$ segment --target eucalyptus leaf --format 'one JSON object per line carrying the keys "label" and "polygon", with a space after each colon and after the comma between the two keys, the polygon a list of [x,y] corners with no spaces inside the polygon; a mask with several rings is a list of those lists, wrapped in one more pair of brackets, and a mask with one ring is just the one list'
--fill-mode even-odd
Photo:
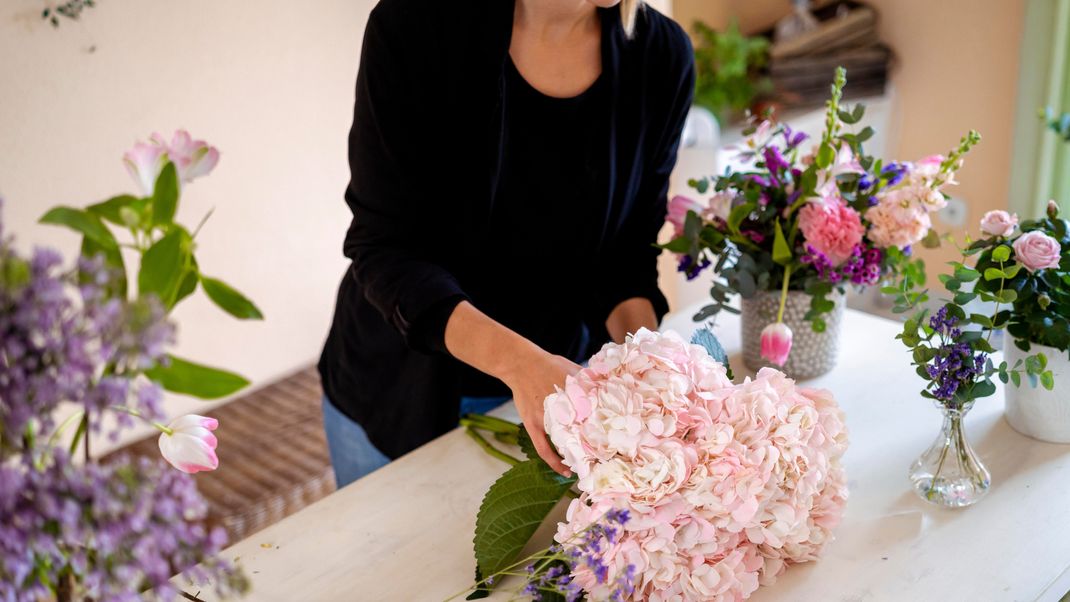
{"label": "eucalyptus leaf", "polygon": [[1011,252],[1011,248],[1005,245],[1000,245],[993,250],[991,256],[993,261],[998,262],[1004,262],[1008,260],[1010,256]]}

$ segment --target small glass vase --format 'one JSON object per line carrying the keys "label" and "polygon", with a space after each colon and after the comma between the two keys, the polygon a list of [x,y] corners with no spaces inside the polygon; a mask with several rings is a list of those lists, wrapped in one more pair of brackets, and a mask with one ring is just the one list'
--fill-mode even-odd
{"label": "small glass vase", "polygon": [[931,447],[916,460],[910,469],[910,477],[915,493],[928,502],[947,507],[964,507],[974,504],[987,494],[991,483],[991,476],[966,439],[962,421],[972,407],[971,402],[959,407],[947,407],[940,403],[935,404],[943,411],[944,417],[941,432]]}

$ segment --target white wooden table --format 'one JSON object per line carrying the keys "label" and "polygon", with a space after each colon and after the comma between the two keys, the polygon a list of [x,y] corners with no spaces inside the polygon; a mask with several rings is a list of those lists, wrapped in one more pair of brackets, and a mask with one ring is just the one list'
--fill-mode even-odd
{"label": "white wooden table", "polygon": [[[953,510],[934,507],[916,498],[907,479],[908,466],[935,439],[940,423],[940,413],[918,394],[921,382],[912,371],[905,348],[892,338],[900,327],[891,321],[847,310],[839,366],[831,373],[807,384],[831,389],[846,413],[852,443],[845,457],[851,491],[845,517],[822,561],[790,568],[774,586],[758,590],[751,601],[1057,601],[1070,587],[1070,447],[1033,441],[1013,431],[1002,417],[1002,392],[979,402],[967,418],[967,434],[993,475],[989,496],[971,508]],[[464,588],[473,577],[472,535],[477,510],[485,490],[507,467],[487,455],[457,429],[304,510],[226,550],[225,557],[238,559],[252,579],[252,601],[436,601]],[[738,378],[742,376],[738,320],[726,314],[716,330],[729,353]],[[688,335],[693,328],[690,309],[667,319],[665,327]],[[549,541],[548,523],[540,533]]]}

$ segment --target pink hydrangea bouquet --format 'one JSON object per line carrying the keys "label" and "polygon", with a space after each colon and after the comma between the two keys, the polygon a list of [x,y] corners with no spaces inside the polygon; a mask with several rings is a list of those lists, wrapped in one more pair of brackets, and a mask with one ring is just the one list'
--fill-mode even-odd
{"label": "pink hydrangea bouquet", "polygon": [[968,151],[980,138],[972,131],[947,156],[933,155],[914,162],[887,162],[866,154],[862,145],[874,135],[873,128],[854,129],[865,113],[861,104],[849,110],[840,103],[847,76],[842,68],[837,71],[821,140],[805,151],[806,135],[769,120],[751,125],[740,148],[740,157],[754,169],[690,181],[702,200],[679,196],[671,199],[667,217],[674,227],[674,238],[663,246],[679,255],[679,268],[691,280],[710,266],[715,275],[711,289],[712,302],[694,317],[700,322],[722,310],[738,312],[727,303],[734,292],[747,299],[764,290],[780,291],[780,307],[775,321],[762,334],[762,357],[782,367],[791,351],[792,331],[782,324],[787,291],[804,291],[812,297],[806,319],[815,332],[825,331],[824,315],[836,306],[829,296],[835,291],[843,293],[848,285],[863,287],[898,278],[924,279],[923,265],[910,257],[914,244],[938,244],[930,214],[946,206],[945,188],[956,183],[953,176]]}
{"label": "pink hydrangea bouquet", "polygon": [[[540,597],[549,593],[573,600],[584,594],[592,600],[741,600],[777,578],[789,565],[818,559],[831,537],[845,506],[847,487],[841,459],[848,442],[841,412],[829,392],[799,388],[780,371],[768,368],[736,385],[730,380],[719,345],[706,329],[694,339],[707,345],[690,344],[673,333],[657,334],[643,329],[620,344],[606,344],[583,369],[544,401],[547,434],[575,476],[567,480],[541,468],[536,479],[537,455],[515,465],[489,491],[477,521],[476,550],[481,582],[476,591],[488,591],[503,574],[524,577],[525,593]],[[553,546],[519,562],[488,556],[482,533],[490,533],[499,543],[503,532],[519,523],[506,507],[526,508],[543,501],[529,491],[546,488],[545,513],[573,484],[576,488],[564,522],[559,523]],[[521,447],[530,447],[520,435]],[[522,483],[526,494],[516,492]]]}

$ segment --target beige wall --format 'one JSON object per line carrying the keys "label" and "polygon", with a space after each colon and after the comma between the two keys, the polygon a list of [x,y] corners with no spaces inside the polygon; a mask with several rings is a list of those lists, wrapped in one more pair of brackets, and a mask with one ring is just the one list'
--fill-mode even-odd
{"label": "beige wall", "polygon": [[[65,23],[57,31],[39,22],[39,0],[6,1],[0,11],[0,192],[6,199],[5,226],[17,232],[22,249],[35,244],[57,245],[69,255],[76,251],[76,235],[34,223],[54,203],[82,205],[134,188],[119,159],[126,147],[155,130],[168,132],[181,126],[219,146],[223,156],[214,174],[187,187],[178,218],[193,224],[212,206],[216,212],[198,238],[198,256],[206,272],[226,279],[256,301],[268,318],[263,323],[239,322],[219,312],[199,295],[181,305],[176,315],[180,325],[178,354],[238,370],[260,384],[315,360],[329,323],[335,287],[345,268],[340,246],[350,216],[340,196],[348,178],[345,156],[360,42],[372,0],[327,0],[314,3],[268,0],[253,3],[206,0],[110,0],[87,12],[81,23]],[[171,400],[172,410],[205,409],[199,402]]]}
{"label": "beige wall", "polygon": [[[946,152],[968,129],[978,129],[984,139],[967,160],[953,194],[967,201],[966,224],[972,232],[983,211],[1007,207],[1019,53],[1023,24],[1024,0],[871,0],[881,15],[879,34],[898,56],[892,80],[894,105],[892,123],[899,126],[888,137],[892,157],[907,160],[935,152]],[[726,24],[731,16],[736,15],[744,32],[766,29],[788,10],[788,0],[674,0],[675,17],[688,28],[697,17],[715,26]],[[931,269],[944,270],[944,262],[955,255],[951,249],[927,253]],[[942,226],[941,230],[961,233],[963,228]]]}

